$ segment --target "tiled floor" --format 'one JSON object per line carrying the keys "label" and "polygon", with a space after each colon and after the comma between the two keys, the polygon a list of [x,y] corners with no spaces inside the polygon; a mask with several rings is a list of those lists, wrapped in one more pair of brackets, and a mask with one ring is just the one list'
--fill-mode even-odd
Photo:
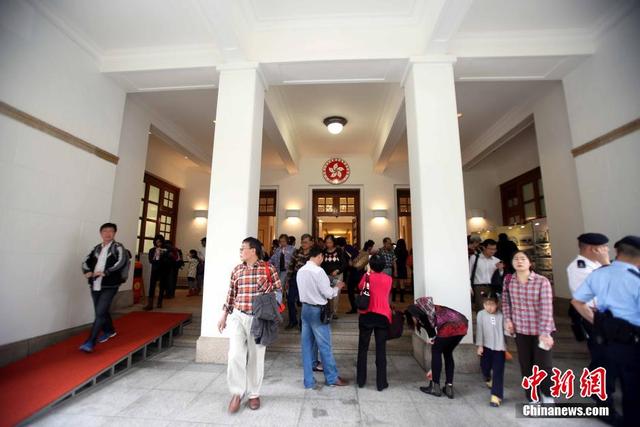
{"label": "tiled floor", "polygon": [[[262,409],[253,412],[244,405],[235,416],[226,413],[229,396],[226,383],[226,365],[194,364],[195,348],[171,348],[96,389],[68,401],[32,423],[39,426],[194,426],[198,425],[293,426],[325,425],[330,426],[369,425],[435,426],[534,425],[544,426],[559,425],[587,426],[604,424],[594,420],[540,419],[536,420],[517,418],[515,404],[522,401],[523,393],[518,384],[517,366],[513,361],[507,364],[505,402],[501,409],[488,406],[489,392],[477,374],[457,374],[455,380],[456,396],[454,400],[424,395],[417,387],[425,384],[423,372],[411,356],[389,356],[388,361],[389,388],[382,392],[375,391],[375,366],[372,359],[369,363],[369,384],[362,390],[353,385],[346,387],[323,387],[318,390],[303,390],[300,355],[293,353],[268,353],[262,392]],[[353,380],[355,373],[355,356],[337,355],[341,376]],[[582,367],[583,361],[558,361],[555,365],[562,369]],[[321,374],[316,374],[319,382],[323,380]]]}

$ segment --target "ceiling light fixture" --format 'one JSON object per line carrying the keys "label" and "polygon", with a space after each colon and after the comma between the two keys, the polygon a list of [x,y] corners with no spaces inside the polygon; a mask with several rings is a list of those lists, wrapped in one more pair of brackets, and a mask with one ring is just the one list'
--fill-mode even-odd
{"label": "ceiling light fixture", "polygon": [[336,116],[332,116],[324,119],[323,122],[326,127],[330,133],[334,134],[338,134],[342,132],[343,128],[347,123],[347,121],[344,117]]}

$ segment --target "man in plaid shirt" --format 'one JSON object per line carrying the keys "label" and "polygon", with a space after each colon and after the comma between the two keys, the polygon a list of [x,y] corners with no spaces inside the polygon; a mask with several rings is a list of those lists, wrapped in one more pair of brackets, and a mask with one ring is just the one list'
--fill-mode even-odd
{"label": "man in plaid shirt", "polygon": [[260,241],[252,237],[247,237],[242,243],[240,250],[240,257],[243,262],[235,267],[232,273],[226,302],[223,307],[223,313],[218,325],[220,333],[226,328],[227,318],[232,326],[229,343],[227,380],[232,396],[228,409],[230,413],[236,413],[239,409],[242,397],[247,392],[249,399],[249,407],[253,410],[259,409],[260,405],[259,395],[264,373],[264,361],[266,346],[256,343],[251,333],[251,326],[253,319],[253,308],[252,303],[253,297],[281,289],[281,283],[275,267],[261,260],[263,256],[263,249]]}

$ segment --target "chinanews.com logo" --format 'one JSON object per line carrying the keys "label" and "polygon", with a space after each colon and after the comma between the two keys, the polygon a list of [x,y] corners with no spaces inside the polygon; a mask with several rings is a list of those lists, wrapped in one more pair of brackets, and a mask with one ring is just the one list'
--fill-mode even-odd
{"label": "chinanews.com logo", "polygon": [[[584,367],[579,379],[580,397],[594,399],[594,403],[540,403],[540,397],[538,393],[538,386],[547,378],[548,373],[540,369],[538,365],[534,365],[530,376],[523,377],[521,385],[524,389],[529,391],[531,403],[516,405],[517,416],[531,418],[569,418],[592,417],[609,417],[609,407],[603,404],[607,400],[606,383],[606,370],[601,367],[590,370]],[[552,398],[562,398],[571,399],[574,395],[575,373],[570,369],[563,372],[557,368],[552,368],[550,393]],[[595,403],[599,401],[602,402],[602,406]]]}

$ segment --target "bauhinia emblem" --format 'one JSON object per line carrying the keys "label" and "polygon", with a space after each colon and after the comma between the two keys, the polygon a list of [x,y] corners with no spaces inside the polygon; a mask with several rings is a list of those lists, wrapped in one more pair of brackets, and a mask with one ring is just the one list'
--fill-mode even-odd
{"label": "bauhinia emblem", "polygon": [[347,162],[340,158],[332,158],[325,163],[322,170],[324,179],[328,182],[332,184],[339,184],[343,183],[347,180],[350,175],[350,168]]}

